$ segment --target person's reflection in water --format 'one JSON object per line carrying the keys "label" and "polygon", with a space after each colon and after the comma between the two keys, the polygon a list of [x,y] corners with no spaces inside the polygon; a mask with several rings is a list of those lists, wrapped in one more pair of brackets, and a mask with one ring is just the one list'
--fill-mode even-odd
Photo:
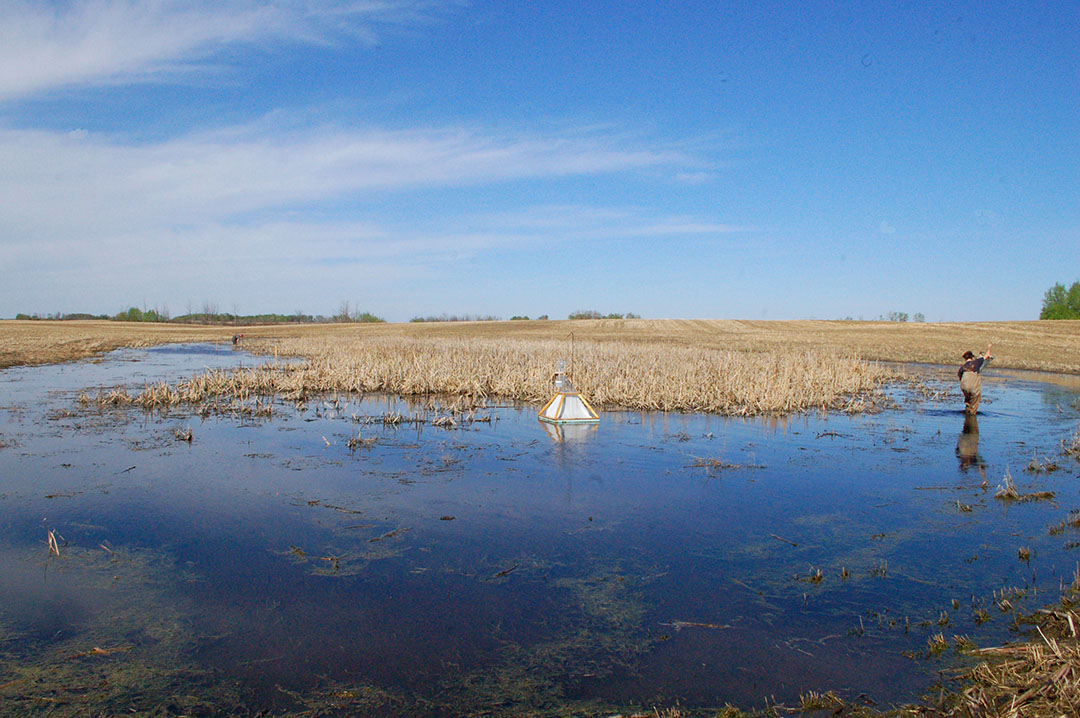
{"label": "person's reflection in water", "polygon": [[985,463],[978,454],[979,435],[978,418],[973,414],[966,414],[962,431],[957,442],[956,451],[961,471],[965,471],[973,466],[979,468],[981,472],[985,473]]}

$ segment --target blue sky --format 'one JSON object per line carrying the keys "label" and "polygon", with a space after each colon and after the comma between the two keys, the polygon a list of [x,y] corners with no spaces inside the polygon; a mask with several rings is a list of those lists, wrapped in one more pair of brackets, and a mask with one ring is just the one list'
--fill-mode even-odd
{"label": "blue sky", "polygon": [[582,308],[663,317],[871,319],[897,310],[939,321],[1035,319],[1046,288],[1080,279],[1080,7],[1064,3],[649,3],[372,0],[314,3],[297,0],[72,0],[61,2],[0,1],[0,313],[115,312],[130,306],[167,307],[174,316],[210,303],[222,311],[335,313],[343,302],[394,321],[441,314],[562,316]]}

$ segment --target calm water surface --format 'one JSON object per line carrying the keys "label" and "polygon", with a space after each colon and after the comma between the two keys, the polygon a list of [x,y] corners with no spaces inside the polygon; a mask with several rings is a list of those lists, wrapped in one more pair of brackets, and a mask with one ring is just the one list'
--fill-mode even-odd
{"label": "calm water surface", "polygon": [[[929,636],[963,634],[987,643],[1010,639],[1012,612],[997,605],[1002,589],[1017,609],[1050,604],[1080,562],[1080,530],[1050,531],[1080,506],[1080,463],[1062,453],[1060,442],[1078,430],[1078,387],[987,373],[978,427],[967,426],[948,371],[939,375],[954,394],[946,403],[896,394],[901,407],[871,416],[811,415],[785,420],[607,412],[598,427],[558,434],[536,421],[537,407],[495,406],[456,428],[365,422],[395,413],[432,418],[432,411],[394,398],[343,396],[279,405],[274,419],[83,410],[77,395],[261,361],[228,348],[200,345],[117,352],[102,361],[0,371],[0,697],[26,714],[87,709],[254,714],[258,711],[451,715],[475,712],[606,713],[638,706],[761,707],[766,700],[795,703],[801,692],[831,690],[883,706],[918,698],[955,659],[925,654]],[[992,496],[1008,471],[1021,492],[1054,491],[1054,500],[1007,505]],[[1024,471],[1033,457],[1061,465],[1051,474]],[[48,532],[58,538],[60,556],[49,554]],[[179,441],[173,432],[191,427],[193,442]],[[360,431],[359,449],[346,445]]]}

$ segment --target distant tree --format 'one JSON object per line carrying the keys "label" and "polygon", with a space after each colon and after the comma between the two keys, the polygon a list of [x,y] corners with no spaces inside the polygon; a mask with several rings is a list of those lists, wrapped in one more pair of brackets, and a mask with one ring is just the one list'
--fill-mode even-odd
{"label": "distant tree", "polygon": [[1062,283],[1056,284],[1045,293],[1039,319],[1080,319],[1080,280],[1072,284],[1067,290]]}
{"label": "distant tree", "polygon": [[88,313],[69,313],[61,316],[60,318],[64,320],[92,320],[109,319],[108,315],[95,315]]}
{"label": "distant tree", "polygon": [[920,323],[925,323],[925,318],[924,314],[920,312],[916,312],[913,316],[913,322]]}
{"label": "distant tree", "polygon": [[890,311],[886,317],[887,320],[893,322],[908,322],[908,314],[904,312]]}
{"label": "distant tree", "polygon": [[546,314],[542,314],[544,315],[540,315],[537,319],[539,320],[543,320],[545,321],[549,319],[548,315]]}
{"label": "distant tree", "polygon": [[600,319],[603,315],[599,312],[595,310],[579,310],[569,314],[567,318],[573,320],[578,319]]}
{"label": "distant tree", "polygon": [[636,314],[637,313],[628,312],[625,316],[626,319],[641,319],[640,315]]}
{"label": "distant tree", "polygon": [[116,321],[137,322],[162,322],[168,320],[157,309],[141,310],[136,307],[130,307],[130,308],[117,314],[112,318]]}
{"label": "distant tree", "polygon": [[529,320],[529,317],[526,315],[515,315],[510,318],[511,321],[525,320]]}

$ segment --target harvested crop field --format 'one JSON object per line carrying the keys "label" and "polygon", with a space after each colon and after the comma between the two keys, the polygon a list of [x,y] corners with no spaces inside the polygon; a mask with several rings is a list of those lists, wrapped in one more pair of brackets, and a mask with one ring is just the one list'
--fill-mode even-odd
{"label": "harvested crop field", "polygon": [[370,324],[277,325],[252,327],[164,325],[99,321],[0,321],[0,367],[65,361],[90,356],[119,347],[136,347],[178,342],[227,341],[235,332],[243,332],[247,340],[319,339],[323,341],[395,337],[442,339],[472,338],[568,341],[572,332],[576,341],[597,343],[618,342],[682,346],[744,352],[794,353],[806,350],[857,355],[866,360],[955,364],[964,350],[978,351],[993,341],[996,367],[1080,374],[1080,321],[983,322],[979,323],[916,323],[829,321],[664,320],[633,319],[627,320],[525,321]]}

